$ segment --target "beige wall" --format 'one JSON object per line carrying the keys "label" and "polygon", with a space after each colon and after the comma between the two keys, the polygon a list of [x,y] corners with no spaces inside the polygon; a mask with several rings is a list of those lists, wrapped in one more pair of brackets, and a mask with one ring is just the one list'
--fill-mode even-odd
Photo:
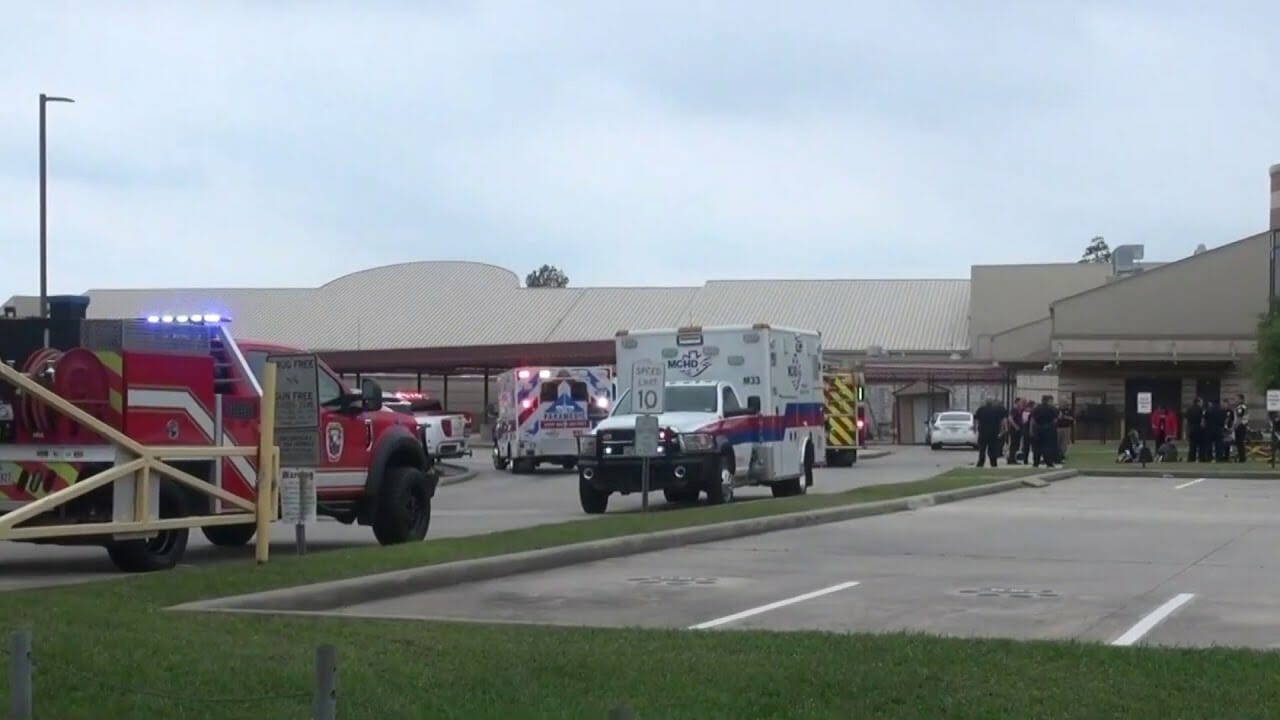
{"label": "beige wall", "polygon": [[1105,287],[1055,302],[1052,314],[1053,339],[1080,337],[1199,339],[1254,339],[1259,315],[1267,310],[1269,251],[1269,235],[1260,234],[1109,284]]}
{"label": "beige wall", "polygon": [[980,339],[1047,317],[1049,305],[1054,301],[1104,284],[1110,275],[1110,265],[1105,263],[1055,263],[1049,264],[1006,265],[976,265],[971,267],[970,318],[971,347],[976,347]]}
{"label": "beige wall", "polygon": [[[1050,359],[1051,320],[1047,317],[1043,319],[1002,332],[992,337],[989,342],[985,342],[986,354],[979,357],[1008,362],[1014,362],[1030,360],[1042,360],[1046,362]],[[980,343],[979,350],[985,344]]]}

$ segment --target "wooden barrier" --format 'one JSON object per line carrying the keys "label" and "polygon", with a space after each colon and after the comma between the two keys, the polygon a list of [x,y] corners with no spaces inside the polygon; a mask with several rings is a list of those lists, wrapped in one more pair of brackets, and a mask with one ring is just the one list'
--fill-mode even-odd
{"label": "wooden barrier", "polygon": [[[267,562],[270,528],[279,506],[275,498],[273,478],[278,469],[278,450],[273,444],[275,364],[266,363],[261,415],[260,445],[228,447],[202,446],[145,446],[14,369],[0,362],[0,378],[97,434],[114,446],[120,459],[111,468],[87,477],[79,478],[71,485],[0,516],[0,540],[28,540],[87,535],[153,534],[161,530],[256,523],[258,532],[257,560]],[[43,524],[22,529],[15,526],[54,510],[79,496],[123,480],[135,481],[132,520],[97,523]],[[255,457],[259,459],[257,501],[245,499],[171,465],[168,461],[197,458]],[[151,519],[148,505],[150,485],[158,474],[198,492],[218,499],[238,510],[234,512]]]}

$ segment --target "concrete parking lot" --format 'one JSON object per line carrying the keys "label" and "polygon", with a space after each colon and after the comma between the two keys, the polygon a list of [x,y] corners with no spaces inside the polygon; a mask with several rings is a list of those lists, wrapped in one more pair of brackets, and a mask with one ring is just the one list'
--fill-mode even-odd
{"label": "concrete parking lot", "polygon": [[902,513],[613,560],[372,602],[340,610],[344,615],[601,626],[639,626],[714,631],[740,629],[870,631],[912,630],[960,637],[1071,638],[1115,644],[1280,647],[1280,579],[1270,571],[1280,566],[1274,551],[1280,544],[1280,484],[1271,481],[1080,478],[1052,485]]}
{"label": "concrete parking lot", "polygon": [[[432,525],[427,538],[465,536],[565,521],[588,519],[579,506],[576,473],[547,468],[532,475],[515,475],[494,470],[486,452],[477,448],[476,456],[460,463],[478,472],[475,478],[459,484],[440,487],[434,504]],[[0,591],[101,579],[122,577],[112,566],[101,548],[45,546],[0,542]],[[973,462],[971,452],[931,452],[926,448],[897,448],[888,456],[859,462],[853,468],[817,469],[812,492],[839,492],[863,485],[901,482],[925,478],[947,469]],[[309,551],[318,552],[336,548],[376,544],[370,528],[323,520],[308,530]],[[252,561],[252,546],[230,549],[211,546],[198,530],[192,532],[186,563],[196,565],[229,560]],[[273,529],[272,553],[294,553],[293,527],[277,524]],[[635,512],[641,507],[639,495],[611,497],[610,512]],[[737,493],[742,498],[771,496],[767,488],[744,488]],[[652,508],[661,510],[666,505],[660,492],[650,496]]]}

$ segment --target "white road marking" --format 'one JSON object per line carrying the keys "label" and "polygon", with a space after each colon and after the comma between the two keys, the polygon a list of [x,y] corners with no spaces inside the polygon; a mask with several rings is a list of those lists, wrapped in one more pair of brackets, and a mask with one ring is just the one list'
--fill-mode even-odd
{"label": "white road marking", "polygon": [[1207,478],[1200,478],[1176,486],[1175,489],[1182,489],[1202,482]]}
{"label": "white road marking", "polygon": [[1194,598],[1194,594],[1188,593],[1183,593],[1177,595],[1159,607],[1143,618],[1126,632],[1111,643],[1114,646],[1130,646],[1134,644],[1179,608]]}
{"label": "white road marking", "polygon": [[813,599],[857,586],[860,582],[850,581],[811,592],[771,603],[705,622],[688,627],[691,630],[706,629],[716,627],[777,609],[783,607]]}

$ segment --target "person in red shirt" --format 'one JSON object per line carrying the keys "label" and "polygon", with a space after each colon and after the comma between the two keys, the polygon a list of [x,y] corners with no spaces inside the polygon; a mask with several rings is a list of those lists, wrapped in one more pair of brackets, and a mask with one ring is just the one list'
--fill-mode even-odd
{"label": "person in red shirt", "polygon": [[1150,417],[1150,423],[1152,435],[1154,443],[1157,448],[1164,444],[1165,439],[1167,435],[1167,420],[1168,414],[1164,407],[1161,406],[1154,409]]}

